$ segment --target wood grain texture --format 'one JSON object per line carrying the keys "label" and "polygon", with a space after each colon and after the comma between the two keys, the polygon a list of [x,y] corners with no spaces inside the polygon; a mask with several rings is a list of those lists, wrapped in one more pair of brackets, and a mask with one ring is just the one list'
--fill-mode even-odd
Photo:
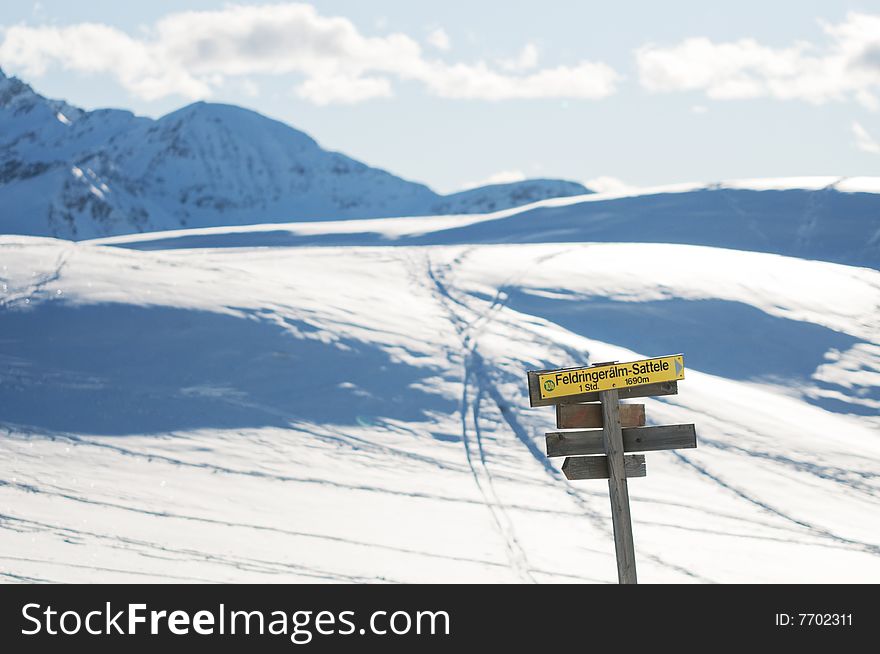
{"label": "wood grain texture", "polygon": [[[530,403],[531,407],[549,406],[561,404],[572,404],[588,402],[596,402],[600,400],[598,391],[563,397],[541,399],[537,381],[538,374],[549,372],[545,369],[537,371],[527,371],[527,377]],[[663,382],[641,386],[621,388],[617,390],[620,399],[629,399],[641,397],[647,397],[673,395],[678,393],[678,384],[674,382]]]}
{"label": "wood grain texture", "polygon": [[[560,429],[586,429],[602,427],[602,409],[599,403],[591,404],[556,404],[556,426]],[[621,426],[625,428],[645,426],[646,421],[644,404],[619,404]]]}
{"label": "wood grain texture", "polygon": [[[677,424],[672,425],[626,428],[622,429],[624,452],[641,452],[693,448],[697,447],[694,424]],[[558,432],[548,432],[545,436],[547,457],[570,456],[584,456],[604,453],[603,431],[599,429]]]}
{"label": "wood grain texture", "polygon": [[[568,480],[609,479],[609,474],[606,455],[600,456],[581,456],[567,457],[563,463],[562,470]],[[646,477],[646,463],[644,455],[627,455],[624,459],[624,468],[627,477]]]}
{"label": "wood grain texture", "polygon": [[609,390],[600,393],[603,415],[604,446],[609,475],[608,484],[611,503],[612,520],[619,579],[619,584],[636,584],[637,580],[629,497],[625,469],[623,441],[619,415],[619,394],[617,390]]}

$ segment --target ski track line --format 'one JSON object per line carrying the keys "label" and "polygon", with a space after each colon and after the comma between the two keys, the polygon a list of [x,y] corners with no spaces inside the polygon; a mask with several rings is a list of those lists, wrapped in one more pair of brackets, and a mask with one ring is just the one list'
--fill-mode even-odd
{"label": "ski track line", "polygon": [[[503,400],[495,385],[485,372],[485,368],[482,357],[479,353],[475,342],[471,345],[471,331],[464,338],[464,346],[470,345],[470,353],[478,364],[475,368],[478,382],[481,386],[486,386],[489,394],[505,421],[518,439],[527,449],[533,458],[552,479],[562,483],[566,493],[573,499],[594,526],[602,532],[610,535],[609,518],[592,508],[587,500],[581,494],[550,462],[529,437],[527,431],[517,420],[510,410],[508,403]],[[514,274],[498,289],[488,309],[484,311],[475,310],[464,301],[453,297],[447,286],[434,269],[429,254],[426,255],[428,276],[434,284],[441,297],[445,297],[478,317],[476,321],[466,325],[469,330],[482,331],[500,310],[504,308],[509,296],[502,288],[509,288],[515,279],[526,273]],[[685,567],[666,561],[657,554],[640,554],[659,565],[675,571],[688,577],[708,583],[713,581]],[[543,261],[570,251],[570,247],[557,252],[543,255],[539,258]],[[446,305],[446,309],[454,323],[462,324],[463,320]],[[460,253],[454,261],[460,263],[473,248]],[[480,319],[484,319],[482,325],[478,327]]]}
{"label": "ski track line", "polygon": [[23,289],[0,300],[0,308],[6,308],[14,305],[21,301],[29,302],[31,297],[38,293],[51,283],[60,279],[62,269],[65,265],[70,255],[73,246],[64,246],[56,258],[52,271],[40,277],[35,281],[31,283]]}
{"label": "ski track line", "polygon": [[[0,514],[0,520],[17,522],[25,525],[29,525],[44,532],[54,533],[62,538],[79,537],[88,537],[104,542],[112,548],[135,552],[139,555],[181,562],[192,561],[206,562],[246,572],[254,572],[272,574],[291,572],[302,576],[335,581],[368,582],[379,580],[395,582],[383,576],[367,577],[333,572],[292,563],[284,563],[253,558],[229,556],[222,556],[188,548],[175,548],[149,541],[83,530]],[[154,574],[146,572],[125,571],[134,574]],[[157,556],[160,552],[173,556],[167,557]],[[70,565],[74,567],[78,564],[57,563],[62,566]],[[169,576],[162,573],[155,573],[159,576]],[[210,581],[204,578],[200,581]]]}
{"label": "ski track line", "polygon": [[10,579],[14,582],[25,584],[40,583],[53,583],[51,579],[19,575],[8,572],[0,571],[0,577],[4,577]]}
{"label": "ski track line", "polygon": [[[204,463],[192,463],[161,455],[146,454],[74,436],[64,436],[74,443],[108,448],[125,455],[154,459],[177,465],[208,469],[212,471],[304,483],[320,483],[347,489],[484,505],[489,509],[500,533],[505,541],[511,568],[525,580],[535,581],[531,573],[586,579],[575,575],[529,568],[526,553],[517,539],[508,509],[555,513],[566,513],[501,503],[495,489],[494,478],[489,469],[480,421],[483,401],[490,400],[511,430],[554,482],[563,482],[565,491],[596,526],[609,534],[609,519],[591,507],[588,500],[546,458],[517,417],[517,408],[503,399],[494,378],[498,375],[511,376],[508,371],[489,369],[478,349],[477,340],[505,306],[514,276],[498,287],[492,300],[473,297],[481,303],[488,302],[488,308],[479,310],[451,293],[446,282],[446,273],[459,264],[476,248],[472,247],[462,251],[441,270],[435,270],[427,253],[427,273],[434,287],[434,295],[449,317],[462,342],[462,439],[469,468],[454,466],[457,471],[470,471],[484,501],[338,483],[323,479],[287,477],[257,470],[240,471]],[[795,526],[798,531],[806,530],[827,547],[833,547],[827,540],[835,541],[838,547],[880,554],[880,546],[843,537],[823,528],[789,515],[723,480],[703,466],[677,452],[673,452],[680,462],[741,499]],[[871,479],[877,476],[872,473],[856,473],[764,452],[754,451],[710,439],[703,439],[708,446],[731,451],[739,455],[761,458],[876,497],[876,488],[846,477],[846,473]],[[71,251],[66,247],[58,254],[54,269],[15,295],[0,300],[0,310],[33,296],[58,279]],[[226,523],[210,519],[155,512],[105,503],[116,508],[162,516],[267,530],[310,538],[334,538],[253,525]],[[574,360],[586,363],[589,354],[562,344],[554,344]],[[649,555],[658,564],[705,581],[709,581],[688,570]],[[400,548],[402,552],[453,559],[457,558]],[[471,560],[461,557],[464,562],[506,566],[492,561]],[[103,502],[55,494],[76,501],[99,504]],[[0,576],[23,580],[29,577],[0,572]],[[455,307],[476,317],[469,321],[456,311]],[[393,547],[351,541],[352,544],[368,547]],[[94,537],[115,538],[111,536],[66,530]],[[540,259],[545,260],[564,252],[545,254]],[[0,486],[20,486],[0,480]],[[437,465],[437,461],[426,457],[425,463]],[[511,480],[507,475],[495,475],[498,479]],[[19,519],[0,515],[0,527],[4,527],[2,518]],[[518,325],[511,325],[521,331],[530,332]],[[30,490],[36,492],[53,495],[40,490]]]}
{"label": "ski track line", "polygon": [[759,459],[766,460],[792,470],[810,475],[820,479],[833,482],[851,490],[859,492],[872,498],[880,497],[880,490],[876,487],[860,480],[865,479],[872,480],[880,477],[877,473],[865,471],[850,470],[837,467],[818,464],[760,450],[753,450],[714,439],[701,436],[700,441],[707,446],[739,455]]}
{"label": "ski track line", "polygon": [[[841,479],[841,477],[832,473],[836,470],[818,466],[808,462],[782,457],[778,457],[737,447],[724,444],[714,440],[701,438],[711,447],[717,447],[723,450],[731,450],[740,455],[766,459],[778,464],[791,468],[799,472],[805,472],[814,476],[836,482],[854,490],[865,490],[864,485],[854,481]],[[802,533],[801,529],[809,524],[787,515],[772,507],[767,507],[745,493],[731,486],[725,482],[721,482],[725,488],[732,491],[740,498],[763,507],[769,514],[782,517],[793,526],[794,533]],[[877,546],[870,544],[837,536],[829,531],[809,525],[812,534],[819,539],[826,539],[831,538],[844,545],[845,549],[866,551],[873,552]],[[695,465],[677,452],[671,452],[676,456],[686,459],[688,463]],[[873,478],[871,473],[864,474],[855,473],[859,476]],[[569,347],[557,343],[565,351],[570,351]],[[718,482],[711,474],[706,477]],[[583,353],[573,353],[582,357]],[[767,526],[779,528],[772,524]]]}
{"label": "ski track line", "polygon": [[[541,464],[547,474],[561,483],[568,494],[578,505],[595,526],[610,537],[613,537],[613,532],[608,525],[610,518],[595,510],[574,485],[558,470],[551,464],[549,460],[528,435],[527,430],[519,423],[510,406],[501,396],[495,385],[490,382],[488,386],[492,397],[502,416],[512,431],[525,446],[536,461]],[[649,559],[659,566],[673,570],[690,578],[696,579],[705,583],[714,583],[711,579],[707,578],[688,568],[668,561],[656,554],[642,551],[639,556]]]}
{"label": "ski track line", "polygon": [[[205,517],[139,508],[77,496],[64,492],[51,492],[30,485],[17,483],[13,484],[0,480],[0,486],[6,486],[22,492],[39,494],[51,497],[57,497],[71,501],[99,507],[125,511],[148,516],[201,523],[206,524],[274,533],[292,537],[310,539],[372,549],[377,549],[411,555],[478,565],[506,567],[506,564],[490,560],[428,552],[414,549],[364,541],[338,536],[286,529],[264,525],[228,521]],[[0,529],[4,526],[0,516]]]}
{"label": "ski track line", "polygon": [[[410,555],[486,567],[509,568],[509,563],[490,560],[436,553],[384,544],[362,541],[336,536],[289,530],[263,525],[233,522],[197,516],[178,514],[133,507],[80,497],[61,492],[50,492],[23,484],[12,484],[0,481],[0,485],[5,485],[21,491],[55,497],[99,507],[120,510],[148,516],[235,528],[248,529],[279,534],[287,536],[337,543],[370,549],[385,550]],[[15,516],[0,515],[0,528],[21,533],[30,533],[36,530],[44,530],[46,526],[39,524],[28,529],[20,526],[23,519]],[[605,583],[605,580],[579,575],[564,571],[530,568],[529,572],[555,577],[574,579],[584,581]],[[158,556],[155,552],[143,551],[140,555],[169,560],[179,560],[174,558]],[[209,578],[200,581],[214,582]],[[70,533],[76,533],[76,529],[70,529]],[[65,527],[54,527],[58,529],[69,529]],[[25,521],[30,525],[34,521]]]}
{"label": "ski track line", "polygon": [[[60,440],[69,442],[75,446],[89,446],[106,449],[123,455],[145,460],[150,463],[158,461],[172,465],[196,469],[206,470],[210,472],[259,478],[282,482],[322,485],[343,490],[371,492],[409,498],[431,500],[472,505],[484,505],[483,500],[415,491],[405,491],[368,485],[349,484],[321,478],[288,476],[256,470],[238,470],[207,463],[194,463],[158,454],[148,454],[126,449],[119,446],[83,439],[71,434],[47,436],[51,440]],[[571,512],[542,508],[526,505],[510,505],[510,507],[521,511],[557,515],[576,515]],[[0,486],[10,484],[6,481],[0,480]]]}
{"label": "ski track line", "polygon": [[[448,296],[442,283],[435,275],[430,259],[427,254],[426,271],[434,286],[428,289],[437,300],[446,313],[461,341],[462,375],[461,423],[462,433],[462,441],[466,459],[477,487],[493,519],[497,531],[504,541],[511,570],[523,581],[534,583],[536,581],[532,575],[527,556],[516,535],[514,526],[505,506],[498,496],[486,458],[479,421],[480,416],[479,407],[482,397],[481,390],[478,385],[472,401],[469,392],[473,377],[472,362],[472,353],[469,349],[469,325],[449,306],[449,302],[455,302],[454,298]],[[472,450],[470,434],[472,431],[479,456],[479,466]],[[469,427],[469,416],[474,426]]]}
{"label": "ski track line", "polygon": [[[497,506],[496,522],[503,531],[508,544],[509,556],[514,563],[515,569],[524,580],[534,583],[535,579],[530,573],[530,569],[525,551],[518,540],[512,520],[500,498],[496,490],[492,473],[490,472],[483,443],[483,437],[480,425],[480,407],[482,400],[482,387],[477,383],[475,396],[472,405],[473,430],[479,455],[480,465],[486,476],[488,493],[493,503],[493,511]],[[468,451],[468,461],[472,462],[469,444],[465,444]],[[471,366],[467,365],[468,374],[471,374],[470,370]]]}
{"label": "ski track line", "polygon": [[775,507],[752,496],[743,490],[725,481],[705,467],[696,463],[686,456],[675,450],[671,450],[675,457],[698,473],[741,499],[756,506],[763,511],[775,515],[816,535],[849,545],[873,555],[880,555],[880,545],[872,544],[838,535],[831,531],[790,515]]}
{"label": "ski track line", "polygon": [[[126,570],[101,566],[81,564],[28,557],[24,557],[0,554],[0,560],[7,561],[30,563],[36,563],[42,566],[47,565],[59,566],[63,568],[71,568],[89,570],[99,572],[112,572],[125,574],[135,576],[146,576],[154,579],[157,577],[177,581],[204,583],[212,583],[214,580],[202,577],[176,575],[167,573],[157,572],[147,572],[132,570]],[[64,583],[46,579],[44,583]]]}
{"label": "ski track line", "polygon": [[[473,505],[482,505],[483,501],[464,498],[424,493],[415,493],[379,487],[346,484],[323,479],[311,478],[299,478],[255,471],[228,469],[205,463],[193,463],[157,454],[148,454],[86,439],[79,439],[74,435],[29,433],[14,430],[8,425],[3,425],[7,430],[7,437],[19,440],[28,440],[32,438],[44,438],[48,440],[67,442],[74,446],[89,446],[108,449],[122,455],[138,459],[146,459],[150,464],[155,460],[172,465],[200,469],[206,469],[213,473],[261,477],[281,482],[322,484],[345,490],[383,493],[392,495]],[[509,508],[519,511],[560,516],[578,516],[581,512],[541,508],[522,504],[507,504]],[[737,514],[713,513],[711,515],[786,532],[791,527],[783,527],[776,523],[747,520]],[[705,507],[670,501],[645,498],[638,501],[642,502],[705,512]],[[0,479],[0,487],[5,486],[16,488],[29,492],[44,492],[31,485],[12,482]],[[604,493],[577,489],[577,493],[584,496],[605,497]],[[547,486],[558,488],[558,484],[552,482],[560,480],[555,477]],[[92,501],[72,496],[68,498],[80,501]],[[551,476],[557,471],[550,466]],[[562,482],[568,482],[560,474]],[[505,479],[513,479],[506,476],[498,477]],[[127,508],[120,504],[120,508]]]}
{"label": "ski track line", "polygon": [[[492,381],[486,379],[482,357],[479,353],[475,342],[470,345],[471,333],[469,332],[464,339],[464,344],[470,346],[472,357],[480,363],[476,368],[479,386],[486,385],[490,396],[514,434],[551,478],[562,483],[566,493],[571,497],[594,526],[606,534],[611,534],[607,518],[601,513],[592,508],[589,503],[580,493],[549,461],[529,437],[526,431],[509,411],[502,408],[506,404]],[[476,328],[481,318],[486,318],[477,330],[482,331],[500,310],[505,306],[508,295],[499,287],[487,311],[477,311],[461,300],[453,297],[443,281],[438,276],[427,256],[428,275],[442,297],[446,297],[469,312],[478,316],[477,320],[467,325],[467,330]],[[695,578],[705,582],[711,581],[686,568],[666,561],[654,554],[642,555],[663,567],[672,569],[691,578]],[[447,312],[451,312],[452,321],[460,325],[463,321],[446,305]],[[542,261],[571,250],[567,248],[555,253],[541,256]],[[461,262],[470,250],[460,254],[454,261]],[[508,288],[513,277],[502,286]]]}
{"label": "ski track line", "polygon": [[[804,461],[753,451],[724,444],[710,439],[707,444],[723,449],[731,450],[741,455],[766,459],[786,467],[837,483],[856,491],[861,491],[871,496],[876,496],[876,490],[868,485],[845,477],[845,471]],[[873,544],[845,538],[826,530],[788,515],[753,498],[744,492],[718,479],[710,474],[706,474],[709,478],[735,493],[740,498],[760,506],[769,513],[783,518],[797,527],[806,527],[818,538],[830,538],[852,549],[867,551],[871,553],[880,553],[880,547]],[[522,430],[524,444],[535,454],[534,446],[526,431]],[[854,473],[857,477],[872,478],[876,476],[872,473]],[[541,259],[546,260],[563,252],[544,254]],[[696,467],[688,458],[674,451],[674,454]],[[498,393],[496,402],[500,408],[505,403]],[[502,410],[502,414],[506,419],[512,415]],[[562,345],[563,349],[570,352],[571,348]],[[583,353],[578,353],[575,359],[583,357]],[[519,435],[517,430],[512,423],[511,428]],[[509,288],[511,279],[504,283]],[[544,457],[539,450],[536,455]],[[460,299],[458,304],[466,306]]]}

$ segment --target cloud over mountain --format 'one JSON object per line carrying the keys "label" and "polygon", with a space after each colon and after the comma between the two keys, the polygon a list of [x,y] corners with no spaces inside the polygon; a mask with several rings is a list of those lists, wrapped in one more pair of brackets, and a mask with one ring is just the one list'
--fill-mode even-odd
{"label": "cloud over mountain", "polygon": [[[16,25],[5,29],[0,46],[0,61],[23,70],[27,75],[40,75],[53,66],[80,72],[110,74],[133,95],[149,100],[175,95],[191,99],[207,99],[229,77],[256,75],[295,75],[301,78],[295,89],[298,95],[317,104],[358,102],[391,95],[396,82],[418,82],[434,95],[445,98],[491,100],[518,98],[600,99],[614,93],[619,75],[604,62],[583,61],[542,69],[529,65],[527,75],[482,61],[453,63],[426,56],[417,40],[403,32],[367,37],[348,18],[322,15],[310,4],[285,3],[253,6],[231,5],[213,11],[185,11],[168,14],[137,36],[101,23],[78,23],[60,27],[52,25]],[[431,43],[444,51],[451,44],[433,33]],[[529,45],[524,50],[530,64],[537,64]]]}

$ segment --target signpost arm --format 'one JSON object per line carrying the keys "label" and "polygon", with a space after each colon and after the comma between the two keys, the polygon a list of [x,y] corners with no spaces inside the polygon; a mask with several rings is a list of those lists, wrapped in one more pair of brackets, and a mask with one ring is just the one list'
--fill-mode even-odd
{"label": "signpost arm", "polygon": [[600,392],[600,400],[602,405],[604,450],[607,458],[609,477],[608,483],[611,503],[612,519],[619,580],[621,584],[637,584],[632,527],[627,483],[624,465],[624,450],[620,418],[618,391],[614,389]]}

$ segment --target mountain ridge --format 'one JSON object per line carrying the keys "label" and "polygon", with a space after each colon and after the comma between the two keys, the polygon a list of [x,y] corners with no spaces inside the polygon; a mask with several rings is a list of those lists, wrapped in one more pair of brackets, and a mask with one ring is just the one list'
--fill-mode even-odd
{"label": "mountain ridge", "polygon": [[576,182],[557,180],[530,180],[504,185],[493,185],[446,195],[437,194],[426,185],[407,180],[337,152],[324,150],[313,137],[287,124],[232,104],[195,102],[154,120],[117,109],[82,110],[65,102],[44,98],[23,81],[0,72],[0,204],[5,207],[2,232],[79,239],[169,229],[282,222],[484,212],[548,198],[586,194],[591,191]]}

